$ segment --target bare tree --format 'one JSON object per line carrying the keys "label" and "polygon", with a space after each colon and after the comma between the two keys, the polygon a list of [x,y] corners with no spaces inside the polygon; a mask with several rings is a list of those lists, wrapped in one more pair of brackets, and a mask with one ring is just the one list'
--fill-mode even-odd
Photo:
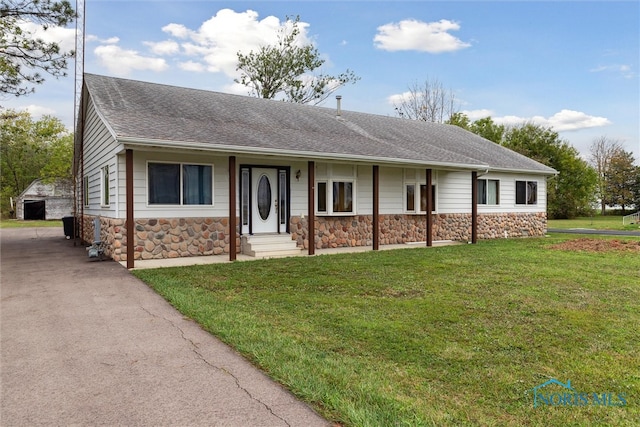
{"label": "bare tree", "polygon": [[442,83],[437,79],[427,79],[422,85],[415,83],[409,86],[409,91],[403,95],[399,103],[393,105],[398,116],[410,119],[417,120],[440,123],[447,121],[452,115],[459,112],[458,102],[452,89],[445,89]]}
{"label": "bare tree", "polygon": [[598,179],[596,191],[601,204],[601,212],[604,216],[607,198],[609,199],[607,192],[607,176],[612,160],[619,152],[623,151],[621,143],[617,140],[610,139],[605,136],[602,136],[595,139],[590,146],[590,156],[589,161],[595,169],[597,173]]}

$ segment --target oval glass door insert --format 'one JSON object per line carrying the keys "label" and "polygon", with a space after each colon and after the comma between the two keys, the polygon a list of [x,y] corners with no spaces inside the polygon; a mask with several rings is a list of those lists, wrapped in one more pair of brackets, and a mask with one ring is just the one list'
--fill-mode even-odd
{"label": "oval glass door insert", "polygon": [[271,184],[269,179],[267,175],[262,175],[259,180],[258,184],[257,193],[257,197],[258,211],[261,219],[264,221],[269,217],[271,209],[271,201],[272,197]]}

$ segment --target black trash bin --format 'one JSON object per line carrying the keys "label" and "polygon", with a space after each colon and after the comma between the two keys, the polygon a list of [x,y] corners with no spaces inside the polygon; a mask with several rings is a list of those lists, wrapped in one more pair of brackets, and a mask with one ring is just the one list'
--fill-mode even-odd
{"label": "black trash bin", "polygon": [[[74,222],[75,218],[72,216],[67,216],[62,218],[63,223],[63,227],[64,233],[67,239],[69,239],[73,237],[74,233]],[[78,235],[78,231],[76,226],[76,236]]]}

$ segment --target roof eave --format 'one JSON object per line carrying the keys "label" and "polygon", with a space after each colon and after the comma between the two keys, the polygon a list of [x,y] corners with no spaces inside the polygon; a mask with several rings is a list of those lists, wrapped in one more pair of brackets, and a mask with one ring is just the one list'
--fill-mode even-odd
{"label": "roof eave", "polygon": [[129,147],[160,148],[167,148],[219,152],[233,154],[282,156],[280,157],[298,158],[302,157],[312,159],[334,161],[353,161],[394,165],[428,166],[450,169],[476,171],[491,169],[487,164],[468,164],[444,162],[423,161],[407,159],[370,156],[338,153],[321,153],[309,151],[288,150],[273,148],[251,147],[222,144],[215,144],[196,142],[175,141],[129,137],[120,137],[116,140],[123,145],[123,149]]}

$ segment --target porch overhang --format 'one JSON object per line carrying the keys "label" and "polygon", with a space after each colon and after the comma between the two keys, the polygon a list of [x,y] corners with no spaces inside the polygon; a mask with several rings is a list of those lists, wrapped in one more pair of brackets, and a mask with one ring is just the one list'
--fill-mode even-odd
{"label": "porch overhang", "polygon": [[384,165],[390,166],[423,168],[428,167],[452,171],[481,171],[492,170],[488,165],[479,163],[463,163],[419,160],[407,158],[394,158],[342,153],[330,153],[299,150],[287,150],[274,148],[252,147],[233,145],[183,141],[170,141],[166,140],[119,137],[118,141],[120,144],[117,150],[120,154],[129,148],[144,151],[180,152],[189,151],[216,153],[224,156],[233,155],[239,155],[296,159],[303,159],[317,161],[329,161]]}

